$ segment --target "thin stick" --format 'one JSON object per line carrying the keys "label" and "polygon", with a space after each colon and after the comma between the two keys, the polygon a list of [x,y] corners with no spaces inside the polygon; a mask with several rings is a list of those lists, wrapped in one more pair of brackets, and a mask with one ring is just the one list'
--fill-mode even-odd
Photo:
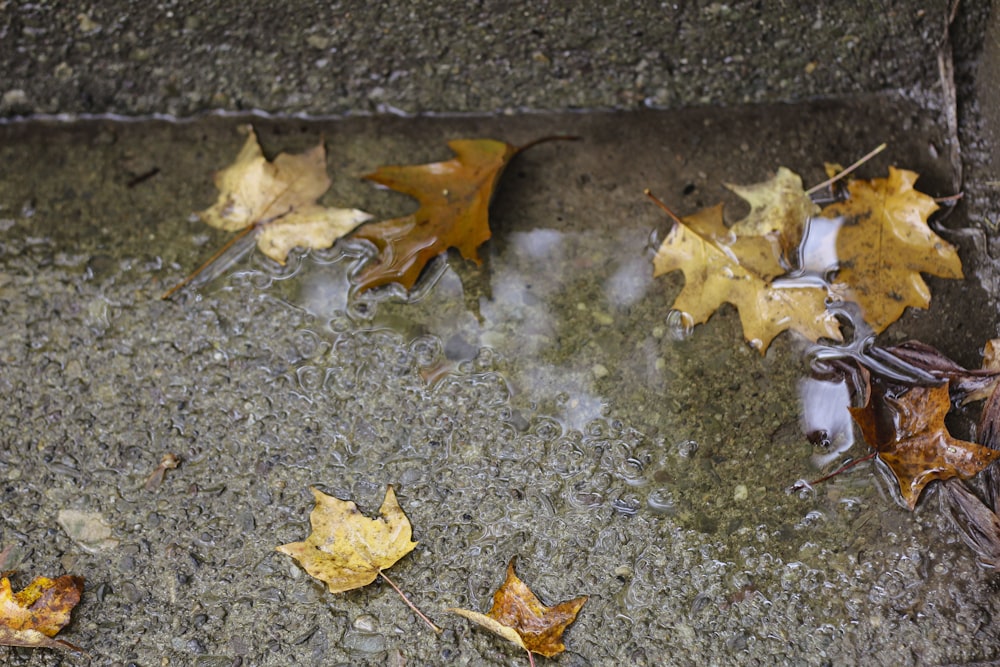
{"label": "thin stick", "polygon": [[642,192],[647,196],[663,210],[664,210],[671,219],[677,224],[681,225],[683,223],[679,217],[661,200],[654,195],[648,187]]}
{"label": "thin stick", "polygon": [[935,203],[947,203],[956,202],[964,197],[964,193],[960,192],[956,194],[948,196],[934,198]]}
{"label": "thin stick", "polygon": [[206,261],[186,277],[180,282],[171,288],[161,296],[161,300],[166,300],[172,297],[172,295],[187,285],[210,266],[240,240],[250,233],[255,230],[259,226],[251,224],[239,232],[228,241],[215,253]]}
{"label": "thin stick", "polygon": [[439,634],[442,633],[442,629],[437,626],[414,605],[394,582],[386,576],[382,570],[379,570],[379,574],[400,596],[405,603],[435,632]]}
{"label": "thin stick", "polygon": [[529,661],[529,667],[535,667],[535,663],[533,659],[533,656],[531,651],[527,649],[525,649],[528,655]]}
{"label": "thin stick", "polygon": [[820,183],[806,191],[806,195],[810,195],[819,190],[830,185],[844,177],[874,157],[881,152],[887,147],[887,143],[883,143],[854,163],[834,176],[821,183]]}
{"label": "thin stick", "polygon": [[571,135],[552,135],[536,139],[524,145],[515,148],[515,154],[519,154],[537,145],[553,141],[577,141],[582,140],[583,137]]}
{"label": "thin stick", "polygon": [[814,485],[830,479],[842,473],[859,464],[872,459],[878,454],[874,451],[863,457],[850,462],[842,466],[833,472],[810,482],[810,485]]}

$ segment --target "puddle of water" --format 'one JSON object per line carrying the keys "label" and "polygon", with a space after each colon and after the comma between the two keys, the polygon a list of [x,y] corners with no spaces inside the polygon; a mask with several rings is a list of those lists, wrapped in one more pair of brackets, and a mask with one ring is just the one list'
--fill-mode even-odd
{"label": "puddle of water", "polygon": [[[824,160],[849,161],[885,140],[893,147],[868,172],[881,175],[889,161],[919,171],[926,192],[948,195],[948,166],[927,147],[944,142],[935,125],[900,100],[868,97],[849,104],[654,113],[436,119],[351,119],[337,122],[257,121],[265,151],[299,150],[326,136],[334,185],[325,201],[394,216],[413,204],[356,179],[380,164],[446,159],[446,139],[489,135],[519,144],[547,134],[578,133],[584,142],[539,145],[512,163],[495,202],[483,269],[449,258],[414,298],[349,299],[349,278],[360,252],[349,245],[295,256],[281,269],[253,253],[202,289],[165,304],[157,296],[225,239],[189,216],[215,199],[208,174],[232,159],[242,140],[232,120],[210,118],[187,124],[0,125],[0,289],[5,429],[0,461],[4,509],[0,542],[33,546],[32,569],[82,571],[90,583],[72,638],[98,654],[145,662],[166,656],[183,663],[240,657],[253,664],[364,662],[396,648],[418,664],[460,659],[480,664],[506,664],[512,654],[485,635],[458,630],[429,638],[382,586],[332,598],[272,547],[306,535],[310,484],[374,510],[387,483],[394,483],[421,546],[397,566],[399,581],[431,615],[445,606],[485,609],[509,557],[519,555],[519,572],[548,602],[589,592],[591,599],[566,641],[582,662],[656,664],[667,651],[697,664],[755,659],[874,664],[897,661],[900,642],[935,662],[991,658],[989,579],[950,533],[932,497],[913,515],[892,503],[887,480],[862,468],[799,496],[784,490],[852,446],[851,429],[842,412],[821,410],[843,398],[838,387],[804,379],[803,346],[786,334],[763,357],[744,344],[735,311],[728,307],[688,334],[669,313],[682,277],[651,278],[651,240],[669,224],[641,193],[648,186],[683,215],[721,200],[740,206],[719,184],[759,182],[782,164],[818,183]],[[65,508],[99,512],[112,527],[121,548],[95,557],[80,550],[47,519]],[[938,292],[932,313],[910,314],[893,329],[948,349],[947,324],[967,315]],[[166,450],[184,459],[155,494],[141,487]],[[832,444],[817,448],[804,434],[820,430]]]}

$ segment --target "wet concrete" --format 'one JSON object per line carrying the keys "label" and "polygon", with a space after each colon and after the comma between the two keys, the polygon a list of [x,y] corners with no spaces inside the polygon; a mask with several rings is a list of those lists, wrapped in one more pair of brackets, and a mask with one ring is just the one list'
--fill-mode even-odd
{"label": "wet concrete", "polygon": [[[998,659],[996,581],[951,534],[932,491],[915,514],[897,505],[886,477],[866,466],[801,496],[784,491],[797,479],[814,477],[813,450],[798,428],[802,344],[785,333],[763,357],[744,344],[735,311],[725,309],[685,338],[667,319],[681,276],[651,279],[650,239],[668,228],[665,218],[640,193],[648,186],[684,215],[721,200],[738,204],[719,184],[758,181],[783,164],[813,183],[823,180],[823,161],[851,161],[885,140],[891,148],[861,172],[876,177],[891,163],[919,171],[921,189],[937,197],[954,192],[946,123],[909,97],[874,95],[806,104],[659,112],[419,119],[358,118],[332,122],[256,120],[264,151],[299,150],[326,136],[334,185],[325,201],[394,216],[412,206],[406,198],[372,188],[357,177],[378,165],[447,158],[446,139],[485,135],[520,143],[550,133],[577,133],[584,141],[538,145],[510,166],[497,197],[482,270],[452,258],[414,300],[348,300],[349,274],[359,252],[349,246],[298,255],[283,269],[254,254],[208,285],[165,303],[158,295],[225,240],[190,216],[215,200],[209,173],[232,160],[242,142],[236,119],[206,118],[190,123],[26,123],[0,126],[0,274],[3,446],[0,450],[0,545],[14,545],[19,574],[73,572],[87,577],[87,592],[64,636],[92,652],[95,664],[181,665],[406,664],[509,664],[524,660],[517,650],[441,611],[453,605],[484,611],[510,557],[519,557],[519,573],[548,602],[590,594],[560,664],[945,664]],[[435,638],[383,584],[333,596],[273,547],[306,536],[312,484],[374,512],[392,482],[421,545],[392,569],[396,581],[447,631]],[[988,295],[979,287],[968,219],[959,210],[945,222],[944,236],[959,243],[973,279],[964,283],[932,280],[933,310],[907,314],[890,336],[919,338],[958,356],[996,330]],[[70,537],[56,520],[62,509],[96,513],[118,543],[103,550]],[[84,664],[84,659],[0,648],[7,665]],[[152,492],[143,483],[167,451],[183,459]]]}

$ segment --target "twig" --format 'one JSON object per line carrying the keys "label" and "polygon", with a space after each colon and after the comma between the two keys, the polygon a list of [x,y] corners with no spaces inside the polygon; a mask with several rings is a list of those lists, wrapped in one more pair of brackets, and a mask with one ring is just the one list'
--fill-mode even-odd
{"label": "twig", "polygon": [[405,603],[437,634],[442,633],[442,629],[437,626],[414,605],[394,582],[386,576],[382,570],[379,570],[379,574],[400,596]]}
{"label": "twig", "polygon": [[825,181],[814,186],[805,192],[810,195],[828,186],[844,177],[874,157],[881,152],[887,147],[887,143],[883,143],[842,171]]}
{"label": "twig", "polygon": [[170,299],[175,293],[187,285],[216,261],[240,240],[250,233],[256,230],[259,226],[251,224],[240,231],[228,241],[215,253],[206,261],[181,281],[171,288],[161,296],[162,300]]}
{"label": "twig", "polygon": [[878,454],[874,451],[865,456],[854,460],[842,466],[833,472],[810,482],[810,486],[826,481],[842,473],[859,464],[872,459]]}

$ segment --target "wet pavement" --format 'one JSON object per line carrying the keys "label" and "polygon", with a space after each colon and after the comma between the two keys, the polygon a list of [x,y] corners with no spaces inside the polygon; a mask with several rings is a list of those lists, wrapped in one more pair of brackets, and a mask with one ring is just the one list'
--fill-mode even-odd
{"label": "wet pavement", "polygon": [[[0,545],[13,545],[19,576],[68,572],[86,576],[87,590],[64,636],[107,665],[522,664],[524,654],[442,610],[456,605],[484,612],[513,555],[520,575],[547,602],[591,595],[566,639],[562,665],[655,664],[945,664],[998,659],[996,580],[954,536],[932,491],[914,514],[893,500],[890,480],[868,465],[802,495],[785,492],[798,479],[816,477],[815,455],[799,424],[804,344],[783,333],[764,357],[744,344],[735,310],[726,308],[692,332],[679,331],[668,313],[682,276],[651,277],[651,251],[669,223],[641,193],[648,186],[682,215],[721,201],[741,210],[722,182],[760,182],[782,164],[800,173],[808,186],[824,179],[823,161],[850,162],[883,141],[891,147],[861,172],[875,178],[891,163],[922,173],[917,186],[935,197],[954,193],[957,181],[946,123],[918,99],[887,94],[801,104],[678,111],[435,118],[253,119],[266,153],[301,150],[325,136],[334,186],[323,201],[390,217],[410,209],[411,201],[358,179],[378,165],[447,159],[449,138],[489,136],[519,144],[550,134],[579,134],[583,141],[546,143],[516,158],[499,187],[482,269],[451,256],[411,298],[349,299],[350,274],[364,251],[348,244],[294,256],[284,269],[254,253],[208,284],[166,303],[158,297],[226,239],[191,216],[216,198],[209,174],[232,160],[243,141],[236,117],[184,121],[0,124],[0,281],[3,430]],[[420,545],[393,568],[394,579],[446,632],[434,637],[385,584],[334,596],[273,547],[307,535],[312,485],[374,512],[391,482]],[[971,224],[961,209],[946,219],[942,235],[960,247],[969,281],[929,280],[935,298],[928,312],[909,312],[887,335],[889,341],[917,337],[970,364],[996,327]],[[86,664],[83,658],[0,648],[10,665]],[[69,534],[58,519],[71,509],[111,534],[103,541]],[[168,451],[182,459],[155,490],[144,483]]]}

